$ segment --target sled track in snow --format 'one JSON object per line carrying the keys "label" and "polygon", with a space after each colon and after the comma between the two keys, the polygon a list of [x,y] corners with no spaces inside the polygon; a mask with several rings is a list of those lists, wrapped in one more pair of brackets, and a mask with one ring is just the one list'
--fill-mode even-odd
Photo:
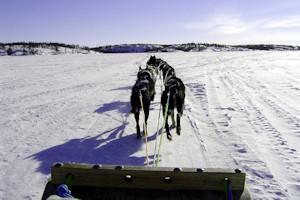
{"label": "sled track in snow", "polygon": [[[216,69],[208,69],[206,65],[202,65],[203,73],[199,81],[189,81],[185,83],[187,90],[187,99],[185,108],[186,114],[196,134],[200,136],[199,140],[205,154],[209,154],[209,159],[206,161],[209,166],[218,166],[218,159],[224,161],[224,156],[228,158],[226,166],[240,168],[248,173],[248,181],[250,188],[257,196],[263,196],[267,193],[274,198],[285,199],[288,197],[286,188],[282,188],[280,183],[274,179],[274,176],[270,170],[268,164],[258,157],[257,151],[252,151],[253,145],[247,143],[240,134],[239,130],[234,129],[233,119],[237,117],[242,118],[248,123],[247,126],[251,126],[253,130],[257,133],[270,129],[270,124],[266,118],[261,118],[257,109],[254,105],[248,103],[246,106],[239,103],[240,100],[245,98],[246,102],[251,101],[241,88],[229,80],[226,74],[229,74],[228,67],[217,57],[215,62],[209,61],[222,68]],[[212,152],[205,150],[213,148],[206,143],[208,139],[207,137],[213,138],[220,147],[214,147],[216,152]],[[227,107],[223,107],[220,99],[230,96],[230,101],[235,106]],[[249,113],[244,111],[249,109],[254,109],[257,113],[254,114],[255,118],[249,118]],[[254,122],[261,125],[259,130],[253,128]],[[290,151],[286,151],[283,157],[289,156]],[[196,80],[198,76],[189,78],[193,80]],[[215,78],[217,78],[220,84],[216,84]],[[225,151],[222,146],[228,147]],[[277,148],[276,153],[281,151]],[[279,142],[283,139],[279,137]],[[279,143],[274,143],[275,147]],[[226,60],[233,60],[234,58]],[[265,188],[265,190],[258,189]],[[296,171],[292,171],[294,174]]]}
{"label": "sled track in snow", "polygon": [[[294,148],[290,147],[288,141],[285,140],[281,132],[276,128],[272,124],[268,118],[264,113],[266,107],[259,108],[257,102],[252,100],[252,98],[249,94],[259,93],[259,97],[255,99],[261,99],[271,110],[275,111],[276,115],[282,118],[290,125],[294,128],[297,128],[299,123],[298,119],[293,116],[285,110],[278,106],[278,104],[265,97],[272,97],[279,100],[267,90],[260,91],[256,89],[262,88],[257,85],[255,86],[249,84],[254,82],[249,81],[244,77],[240,77],[227,69],[230,68],[220,61],[225,66],[223,70],[226,70],[231,75],[222,77],[222,80],[227,89],[234,91],[234,94],[239,95],[238,99],[242,99],[242,102],[248,103],[240,106],[247,115],[249,123],[258,138],[262,139],[258,141],[264,141],[265,145],[260,147],[265,150],[265,146],[272,155],[272,158],[265,158],[266,162],[264,165],[268,167],[271,171],[269,175],[265,174],[261,183],[258,184],[270,184],[264,181],[267,179],[272,180],[271,186],[272,184],[276,188],[280,188],[279,183],[272,179],[275,177],[283,182],[287,180],[295,185],[288,188],[284,188],[280,191],[272,190],[269,187],[267,191],[275,194],[274,199],[277,195],[286,198],[286,192],[292,193],[299,189],[299,179],[295,178],[293,175],[299,173],[300,162],[291,162],[290,157],[293,160],[300,160],[300,157]],[[256,170],[251,172],[255,177],[260,177]],[[233,77],[235,82],[234,82],[227,77]],[[252,183],[251,177],[250,176],[250,185],[256,185]],[[252,93],[248,91],[250,87],[253,90]],[[269,169],[262,169],[265,173]],[[284,178],[283,180],[282,173],[284,171]],[[267,162],[271,160],[273,164]],[[259,151],[254,153],[259,154]],[[277,163],[274,167],[274,162]]]}
{"label": "sled track in snow", "polygon": [[[258,196],[262,195],[266,192],[270,194],[275,198],[279,198],[280,195],[283,199],[287,198],[287,195],[283,188],[279,189],[281,186],[279,182],[275,180],[273,175],[269,170],[268,164],[261,160],[258,156],[260,156],[260,152],[252,151],[254,148],[252,144],[244,143],[242,149],[240,144],[234,144],[235,147],[239,147],[241,149],[235,149],[242,154],[237,155],[237,159],[234,158],[235,162],[238,166],[246,171],[248,175],[248,180],[249,188]],[[243,109],[239,110],[242,116],[245,119],[255,132],[256,134],[260,134],[261,130],[256,129],[252,124],[256,122],[261,123],[259,117],[251,118],[249,113],[245,109],[255,109],[252,107],[246,107],[238,102],[242,98],[246,98],[241,96],[239,89],[237,93],[233,88],[233,86],[229,84],[226,80],[222,80],[223,83],[228,92],[233,96],[238,97],[235,99],[233,99],[233,103],[238,107]],[[262,187],[267,190],[261,190],[256,188],[260,188]],[[252,166],[251,168],[248,166]]]}
{"label": "sled track in snow", "polygon": [[[188,83],[190,84],[184,84],[187,86],[186,89],[186,97],[185,108],[185,112],[184,116],[186,116],[190,123],[194,131],[194,133],[198,140],[200,146],[202,150],[201,154],[202,154],[205,160],[206,165],[209,166],[211,165],[209,159],[207,158],[205,145],[204,142],[205,142],[202,137],[201,134],[203,134],[200,129],[199,126],[200,126],[197,119],[195,118],[195,114],[198,113],[199,115],[199,108],[190,107],[192,106],[187,102],[191,101],[192,97],[191,95],[196,95],[196,97],[200,99],[201,104],[201,108],[200,109],[205,112],[205,104],[206,100],[205,95],[206,97],[205,91],[201,90],[205,88],[198,88],[198,85],[193,83]],[[197,94],[193,94],[193,91],[191,90],[196,89],[198,93],[200,90],[200,94],[196,93]],[[193,89],[190,89],[191,86]]]}

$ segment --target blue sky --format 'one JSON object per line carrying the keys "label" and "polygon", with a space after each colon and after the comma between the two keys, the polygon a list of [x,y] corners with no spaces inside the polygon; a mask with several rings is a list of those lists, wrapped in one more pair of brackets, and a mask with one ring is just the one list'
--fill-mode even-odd
{"label": "blue sky", "polygon": [[50,41],[70,43],[91,46],[130,43],[166,43],[202,42],[228,44],[244,44],[271,43],[300,45],[300,0],[205,0],[88,0],[0,0],[0,42],[25,41]]}

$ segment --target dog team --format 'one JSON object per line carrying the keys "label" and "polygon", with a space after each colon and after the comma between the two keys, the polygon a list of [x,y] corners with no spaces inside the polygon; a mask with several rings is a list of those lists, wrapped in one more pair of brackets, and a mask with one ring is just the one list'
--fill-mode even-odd
{"label": "dog team", "polygon": [[[148,61],[147,61],[145,70],[140,67],[137,75],[137,79],[132,89],[131,100],[131,112],[135,115],[136,125],[137,138],[142,137],[139,124],[139,115],[141,110],[144,110],[145,122],[144,132],[147,127],[147,122],[149,115],[151,101],[155,100],[154,99],[155,93],[155,87],[156,79],[161,71],[162,74],[164,89],[161,96],[161,101],[163,113],[165,118],[165,122],[164,126],[169,140],[172,140],[172,136],[170,132],[170,128],[176,128],[176,132],[179,136],[181,132],[180,119],[183,114],[184,103],[185,97],[185,87],[181,79],[177,77],[174,68],[170,66],[167,62],[152,55]],[[171,116],[172,124],[169,128],[168,119],[169,115]],[[177,112],[176,117],[176,124],[175,121],[175,115],[174,111],[176,107]]]}

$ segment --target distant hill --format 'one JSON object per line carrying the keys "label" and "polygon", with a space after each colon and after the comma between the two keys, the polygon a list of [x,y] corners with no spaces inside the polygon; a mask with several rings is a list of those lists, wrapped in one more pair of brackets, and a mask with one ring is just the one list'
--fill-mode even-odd
{"label": "distant hill", "polygon": [[81,47],[78,45],[67,44],[61,43],[48,43],[26,42],[16,42],[14,43],[0,43],[0,56],[9,55],[15,56],[28,55],[47,55],[70,54],[78,54],[103,53],[124,53],[147,52],[189,52],[212,51],[238,51],[261,50],[266,50],[289,51],[300,50],[300,46],[282,45],[266,45],[262,44],[252,45],[226,45],[203,43],[196,43],[174,44],[129,44],[115,45],[101,46],[92,48],[88,47]]}
{"label": "distant hill", "polygon": [[47,43],[25,42],[16,42],[14,43],[0,43],[0,56],[7,55],[15,56],[32,55],[48,55],[69,54],[87,54],[92,53],[89,47],[81,47],[78,45],[73,45],[61,43]]}
{"label": "distant hill", "polygon": [[179,51],[188,52],[211,51],[238,51],[261,50],[278,50],[282,51],[287,50],[300,50],[300,46],[280,45],[266,45],[262,44],[254,45],[222,45],[218,44],[198,43],[186,43],[184,44],[172,44],[168,45],[152,44],[128,44],[116,45],[102,46],[94,48],[91,48],[91,50],[104,53],[121,53],[144,52],[174,52]]}

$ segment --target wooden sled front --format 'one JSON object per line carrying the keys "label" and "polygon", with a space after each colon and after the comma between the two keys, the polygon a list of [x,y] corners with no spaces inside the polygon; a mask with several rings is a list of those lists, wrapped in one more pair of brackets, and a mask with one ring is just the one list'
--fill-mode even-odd
{"label": "wooden sled front", "polygon": [[[245,185],[245,180],[246,174],[239,170],[221,169],[215,169],[179,168],[128,166],[96,165],[68,163],[57,163],[52,166],[51,171],[51,177],[45,189],[42,200],[46,200],[51,195],[56,194],[56,188],[61,184],[66,183],[70,188],[74,197],[85,200],[85,199],[92,200],[100,199],[111,200],[139,199],[143,200],[168,199],[179,199],[183,200],[188,199],[231,199],[251,199],[250,195]],[[231,197],[228,193],[228,190],[231,194]]]}

